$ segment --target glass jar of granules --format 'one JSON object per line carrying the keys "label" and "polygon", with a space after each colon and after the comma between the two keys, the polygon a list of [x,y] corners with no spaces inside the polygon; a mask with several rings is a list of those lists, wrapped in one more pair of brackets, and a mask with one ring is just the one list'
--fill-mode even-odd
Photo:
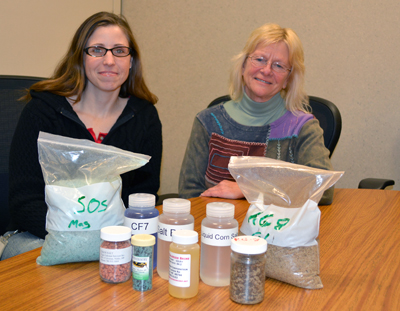
{"label": "glass jar of granules", "polygon": [[129,227],[119,226],[109,226],[101,229],[100,234],[102,241],[100,248],[100,277],[102,281],[110,283],[119,283],[127,281],[130,277],[131,273],[131,267],[132,249],[130,241],[131,235],[131,230]]}
{"label": "glass jar of granules", "polygon": [[265,272],[267,242],[261,238],[250,236],[241,236],[231,239],[231,263],[230,286],[230,299],[241,304],[256,304],[261,302],[264,298]]}

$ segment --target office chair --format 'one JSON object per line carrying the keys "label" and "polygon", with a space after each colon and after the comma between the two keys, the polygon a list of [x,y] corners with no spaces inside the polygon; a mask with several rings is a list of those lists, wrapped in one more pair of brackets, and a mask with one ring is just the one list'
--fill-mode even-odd
{"label": "office chair", "polygon": [[324,140],[326,148],[330,151],[329,157],[331,157],[340,137],[342,126],[342,122],[341,115],[337,107],[331,102],[322,98],[317,97],[313,96],[309,96],[309,103],[312,109],[312,113],[319,121],[320,125],[324,132]]}
{"label": "office chair", "polygon": [[393,187],[395,183],[395,181],[390,179],[367,178],[360,180],[360,182],[358,188],[361,189],[386,189],[387,187],[391,187],[387,189],[389,189]]}
{"label": "office chair", "polygon": [[[329,157],[331,157],[340,137],[342,126],[342,121],[340,113],[337,107],[331,102],[322,98],[313,96],[309,96],[309,102],[312,109],[312,112],[319,121],[320,125],[324,132],[324,140],[326,148],[330,151]],[[389,179],[367,178],[360,181],[358,188],[363,189],[384,189],[395,184],[394,180]],[[229,95],[224,95],[213,100],[208,106],[209,107],[228,101],[231,99]]]}
{"label": "office chair", "polygon": [[34,83],[44,79],[43,78],[19,76],[0,75],[0,216],[0,235],[6,232],[9,223],[8,190],[9,186],[8,181],[8,167],[10,146],[15,129],[21,112],[25,105],[25,102],[17,100],[25,94],[25,90],[29,88]]}

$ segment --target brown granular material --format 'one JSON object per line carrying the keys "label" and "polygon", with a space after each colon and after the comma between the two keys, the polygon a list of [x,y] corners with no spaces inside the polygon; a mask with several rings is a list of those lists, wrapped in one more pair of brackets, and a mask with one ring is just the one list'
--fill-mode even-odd
{"label": "brown granular material", "polygon": [[319,289],[323,287],[319,274],[319,247],[318,245],[306,247],[297,247],[293,248],[285,247],[281,247],[270,244],[269,243],[267,251],[267,256],[265,274],[266,277],[271,278],[297,286],[302,288],[313,289]]}
{"label": "brown granular material", "polygon": [[[101,279],[105,282],[112,283],[118,283],[127,281],[130,277],[131,273],[131,262],[126,263],[117,265],[110,265],[104,264],[100,262],[100,275]],[[116,242],[103,241],[100,248],[111,249],[120,249],[130,247],[130,243],[128,241]]]}

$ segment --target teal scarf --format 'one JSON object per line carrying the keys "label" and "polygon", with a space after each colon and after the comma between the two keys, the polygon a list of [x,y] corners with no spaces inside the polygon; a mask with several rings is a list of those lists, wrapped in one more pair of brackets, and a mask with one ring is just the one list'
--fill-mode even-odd
{"label": "teal scarf", "polygon": [[286,112],[286,105],[285,101],[278,92],[273,98],[272,97],[269,101],[260,103],[261,102],[256,102],[250,99],[244,91],[243,99],[239,102],[229,101],[224,104],[224,107],[230,117],[240,124],[248,126],[261,126],[269,124],[273,122],[283,116]]}

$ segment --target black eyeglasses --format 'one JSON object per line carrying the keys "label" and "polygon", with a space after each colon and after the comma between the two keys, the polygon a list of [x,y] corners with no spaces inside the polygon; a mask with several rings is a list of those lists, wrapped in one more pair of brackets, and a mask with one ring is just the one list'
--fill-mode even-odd
{"label": "black eyeglasses", "polygon": [[111,51],[112,55],[116,56],[117,57],[125,57],[131,54],[131,48],[123,46],[117,47],[116,47],[109,49],[103,47],[97,46],[92,46],[84,49],[85,53],[93,57],[101,57],[105,56],[108,51]]}
{"label": "black eyeglasses", "polygon": [[[251,62],[255,67],[259,67],[259,68],[267,66],[267,65],[269,62],[270,61],[262,56],[256,56],[258,55],[254,56],[248,56],[249,59],[250,57]],[[292,70],[287,68],[285,65],[279,62],[272,62],[271,67],[272,70],[277,73],[284,73],[288,71],[291,72]]]}

